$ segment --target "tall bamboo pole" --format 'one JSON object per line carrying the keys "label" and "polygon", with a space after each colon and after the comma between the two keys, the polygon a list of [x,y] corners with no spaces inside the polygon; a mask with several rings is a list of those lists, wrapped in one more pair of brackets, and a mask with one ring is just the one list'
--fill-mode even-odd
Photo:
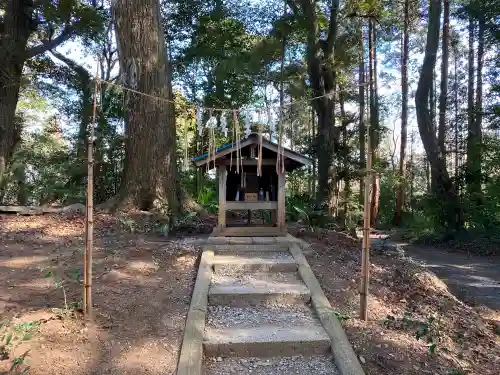
{"label": "tall bamboo pole", "polygon": [[94,143],[97,107],[99,65],[98,63],[95,78],[93,106],[93,120],[90,129],[90,134],[88,144],[88,166],[87,189],[86,205],[85,236],[84,272],[84,284],[83,307],[85,316],[92,319],[92,262],[93,240],[93,173],[94,159],[93,154],[94,150],[93,143]]}
{"label": "tall bamboo pole", "polygon": [[370,132],[370,125],[368,122],[366,132],[367,137],[366,146],[366,156],[367,154],[364,188],[364,218],[363,233],[362,256],[362,262],[361,266],[362,270],[360,292],[360,318],[366,321],[368,318],[367,308],[368,308],[369,280],[370,252],[370,226],[371,220],[370,216],[371,212],[371,204],[370,199],[371,195],[372,165],[372,152]]}

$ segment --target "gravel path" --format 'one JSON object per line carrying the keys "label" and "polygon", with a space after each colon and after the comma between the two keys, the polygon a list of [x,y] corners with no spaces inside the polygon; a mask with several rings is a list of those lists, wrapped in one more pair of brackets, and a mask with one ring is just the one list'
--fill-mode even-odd
{"label": "gravel path", "polygon": [[236,273],[229,270],[224,270],[224,271],[215,273],[212,275],[211,286],[240,285],[259,285],[273,283],[294,283],[292,284],[302,283],[297,273],[278,273],[274,272],[270,273]]}
{"label": "gravel path", "polygon": [[206,361],[203,370],[203,375],[221,375],[242,374],[265,375],[338,375],[339,372],[330,356],[312,356],[310,357],[297,356],[293,357],[286,357],[265,359],[257,358],[212,358]]}
{"label": "gravel path", "polygon": [[267,305],[265,306],[240,308],[236,308],[224,306],[209,306],[207,316],[207,326],[214,328],[228,328],[237,326],[242,328],[253,327],[257,327],[264,324],[274,324],[283,327],[297,327],[315,325],[322,325],[315,316],[314,311],[305,305]]}

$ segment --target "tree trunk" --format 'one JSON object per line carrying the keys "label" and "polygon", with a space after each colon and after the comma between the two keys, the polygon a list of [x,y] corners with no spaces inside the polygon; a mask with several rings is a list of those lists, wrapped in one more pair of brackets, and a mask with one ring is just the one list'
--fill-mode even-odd
{"label": "tree trunk", "polygon": [[454,160],[455,168],[454,172],[455,174],[455,178],[457,178],[459,174],[459,114],[459,104],[458,95],[459,84],[457,67],[458,65],[458,50],[455,46],[454,51],[454,109],[455,113],[454,124],[454,130],[455,156]]}
{"label": "tree trunk", "polygon": [[[317,155],[314,155],[312,159],[312,195],[315,199],[316,196],[317,174]],[[311,115],[312,135],[312,139],[315,140],[316,138],[316,124],[315,117],[316,117],[315,113],[314,108],[311,108]]]}
{"label": "tree trunk", "polygon": [[[339,0],[331,0],[329,26],[326,40],[319,40],[321,34],[319,26],[316,1],[310,0],[302,0],[300,4],[305,21],[308,25],[307,34],[307,43],[306,52],[309,78],[313,97],[322,97],[313,101],[312,104],[318,116],[318,130],[316,140],[318,163],[318,186],[316,198],[316,202],[320,205],[328,201],[331,190],[330,180],[332,171],[333,155],[338,149],[340,134],[339,129],[335,129],[335,117],[334,113],[335,105],[336,73],[334,63],[334,48],[337,37],[337,16],[339,8]],[[295,12],[299,10],[294,7]]]}
{"label": "tree trunk", "polygon": [[[481,129],[477,127],[476,110],[474,100],[475,59],[474,52],[474,43],[476,26],[475,21],[471,18],[469,22],[468,30],[469,34],[468,69],[468,121],[467,144],[466,175],[466,181],[469,195],[472,200],[480,204],[481,188],[481,146],[482,138]],[[481,44],[483,50],[481,54],[484,54],[484,40]],[[483,40],[484,38],[484,30],[483,32]],[[479,56],[479,48],[478,50],[478,58]]]}
{"label": "tree trunk", "polygon": [[127,75],[127,85],[142,93],[159,98],[157,99],[129,92],[127,96],[126,153],[125,167],[119,203],[120,207],[129,208],[150,209],[168,203],[169,212],[176,215],[181,209],[181,191],[176,163],[176,138],[173,103],[168,101],[171,97],[171,83],[169,79],[167,57],[163,29],[161,24],[158,0],[114,0],[113,5],[113,13],[117,35],[121,65],[127,69],[123,72]]}
{"label": "tree trunk", "polygon": [[401,86],[402,92],[401,132],[400,154],[399,163],[399,179],[397,188],[396,205],[394,220],[394,224],[398,226],[402,224],[403,211],[405,202],[405,188],[406,166],[407,131],[408,123],[408,93],[409,89],[408,80],[409,41],[409,0],[405,0],[404,13],[404,23],[403,40],[401,64],[402,80]]}
{"label": "tree trunk", "polygon": [[439,43],[440,20],[441,10],[441,0],[431,0],[429,7],[429,16],[426,47],[423,64],[421,70],[415,99],[417,119],[420,134],[427,157],[431,167],[432,180],[436,182],[435,191],[437,202],[442,205],[442,213],[441,221],[448,229],[460,229],[462,225],[462,217],[456,190],[448,173],[444,159],[440,156],[438,141],[434,131],[429,108],[429,97],[431,89]]}
{"label": "tree trunk", "polygon": [[436,124],[436,97],[435,99],[436,91],[435,83],[436,79],[436,74],[434,69],[433,72],[433,76],[431,84],[430,95],[429,94],[430,115],[434,133],[436,133],[437,129]]}
{"label": "tree trunk", "polygon": [[343,228],[347,228],[347,221],[349,205],[350,191],[350,184],[349,161],[349,153],[348,134],[347,129],[349,122],[346,117],[345,104],[345,94],[344,87],[339,86],[339,100],[341,116],[342,128],[342,172],[344,183],[342,194],[339,196],[342,201],[342,210],[340,210],[340,216],[339,220]]}
{"label": "tree trunk", "polygon": [[371,213],[370,215],[371,225],[374,226],[377,220],[379,211],[380,185],[380,176],[376,171],[378,159],[379,131],[379,117],[378,100],[377,77],[377,64],[376,41],[376,36],[375,23],[373,19],[370,19],[369,24],[369,54],[370,66],[369,70],[370,80],[370,133],[371,151],[373,159],[374,168],[371,197]]}
{"label": "tree trunk", "polygon": [[4,14],[1,25],[0,42],[0,148],[0,188],[4,185],[3,177],[16,144],[20,141],[21,124],[14,119],[18,100],[23,68],[26,60],[56,47],[73,36],[77,29],[72,25],[67,25],[59,35],[49,40],[42,40],[41,43],[27,49],[27,42],[32,32],[36,30],[38,26],[34,11],[35,7],[32,0],[3,0],[2,7]]}
{"label": "tree trunk", "polygon": [[10,158],[16,145],[20,140],[20,135],[21,131],[19,122],[16,121],[15,116],[23,68],[25,63],[27,42],[31,31],[31,13],[28,9],[28,2],[21,0],[7,0],[5,5],[4,14],[2,25],[2,33],[0,33],[0,97],[0,186],[3,186],[3,177],[9,163]]}
{"label": "tree trunk", "polygon": [[[363,23],[361,23],[360,28],[360,52],[359,75],[359,139],[360,161],[359,169],[366,169],[366,137],[365,114],[365,71],[363,29]],[[359,200],[358,201],[361,206],[364,202],[364,180],[365,176],[361,175],[359,180],[360,186]]]}
{"label": "tree trunk", "polygon": [[438,140],[441,156],[446,164],[446,148],[445,144],[446,122],[447,99],[448,91],[448,81],[449,47],[449,29],[450,7],[449,0],[444,0],[443,32],[442,33],[442,54],[441,77],[440,89],[439,108]]}
{"label": "tree trunk", "polygon": [[[485,26],[484,19],[480,19],[479,23],[478,32],[477,65],[476,97],[474,107],[469,109],[471,113],[470,120],[472,125],[469,129],[469,134],[467,146],[467,173],[469,185],[469,193],[472,200],[478,205],[483,204],[482,195],[482,174],[481,170],[482,156],[482,124],[483,110],[482,105],[483,87],[483,77],[482,73],[484,61],[484,38]],[[474,71],[470,71],[474,69],[473,62],[474,56],[468,58],[473,63],[469,67],[469,79],[474,79]],[[473,82],[469,81],[469,85],[473,85]],[[470,99],[470,92],[469,99],[473,101],[475,99]]]}

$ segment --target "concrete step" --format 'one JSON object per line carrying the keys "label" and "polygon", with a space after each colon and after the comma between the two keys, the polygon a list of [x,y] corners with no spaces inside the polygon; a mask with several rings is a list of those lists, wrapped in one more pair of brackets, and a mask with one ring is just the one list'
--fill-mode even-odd
{"label": "concrete step", "polygon": [[204,343],[203,342],[205,356],[226,357],[279,357],[299,355],[305,355],[326,354],[330,352],[330,342],[329,337],[322,326],[314,325],[310,325],[298,327],[282,327],[274,325],[262,325],[258,327],[242,328],[237,327],[217,329],[208,328],[205,330]]}
{"label": "concrete step", "polygon": [[213,262],[214,272],[220,272],[232,271],[237,272],[296,272],[299,267],[292,256],[285,253],[274,253],[281,256],[272,257],[265,254],[261,256],[241,255],[216,255]]}
{"label": "concrete step", "polygon": [[214,273],[208,296],[209,304],[214,305],[222,305],[238,307],[252,306],[262,304],[271,303],[294,304],[302,303],[310,301],[310,292],[306,286],[298,277],[296,273],[262,273],[240,274],[229,274],[229,275]]}
{"label": "concrete step", "polygon": [[247,253],[258,253],[281,252],[288,252],[290,244],[286,243],[276,243],[274,244],[219,244],[211,245],[216,253],[232,254]]}

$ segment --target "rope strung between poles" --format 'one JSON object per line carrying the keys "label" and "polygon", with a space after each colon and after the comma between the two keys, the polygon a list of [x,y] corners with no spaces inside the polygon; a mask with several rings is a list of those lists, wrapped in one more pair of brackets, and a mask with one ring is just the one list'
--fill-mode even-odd
{"label": "rope strung between poles", "polygon": [[[110,81],[104,80],[97,78],[100,84],[112,86],[120,88],[125,91],[152,98],[153,99],[158,99],[158,100],[175,104],[175,101],[170,99],[156,96],[138,91],[138,90]],[[282,107],[284,108],[293,105],[306,103],[324,98],[332,98],[335,92],[333,91],[318,96],[297,101],[291,103],[283,104],[283,106],[278,105],[270,106],[266,106],[266,107],[278,109]],[[220,112],[227,111],[231,111],[235,110],[239,112],[243,110],[239,108],[231,108],[209,107],[202,107],[195,104],[186,104],[187,107],[195,109],[200,108],[203,110]],[[245,111],[256,111],[262,109],[260,105],[259,107],[248,107]],[[347,91],[347,88],[345,88],[341,91]]]}

